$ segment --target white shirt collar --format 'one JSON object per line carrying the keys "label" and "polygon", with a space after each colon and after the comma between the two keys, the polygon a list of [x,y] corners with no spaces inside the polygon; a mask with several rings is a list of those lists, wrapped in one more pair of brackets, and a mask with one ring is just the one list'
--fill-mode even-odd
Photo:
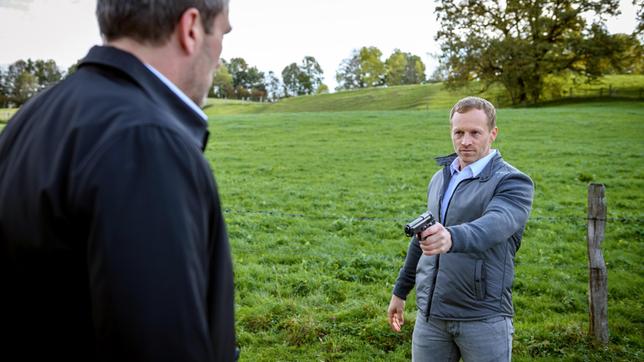
{"label": "white shirt collar", "polygon": [[200,116],[203,120],[207,122],[208,117],[198,105],[187,96],[175,85],[167,78],[161,73],[149,64],[144,65],[154,74],[171,90],[183,101]]}
{"label": "white shirt collar", "polygon": [[496,149],[492,149],[489,154],[482,158],[467,166],[462,170],[459,171],[459,159],[458,157],[454,159],[450,166],[450,170],[453,177],[454,173],[465,172],[471,173],[471,177],[477,177],[487,165],[492,158],[496,155],[497,151]]}

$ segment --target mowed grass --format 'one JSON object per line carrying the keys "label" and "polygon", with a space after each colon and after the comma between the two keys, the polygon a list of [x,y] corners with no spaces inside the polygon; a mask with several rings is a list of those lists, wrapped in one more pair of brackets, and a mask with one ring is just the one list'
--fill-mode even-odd
{"label": "mowed grass", "polygon": [[[409,240],[403,234],[403,224],[425,210],[426,185],[437,168],[432,157],[451,153],[446,107],[427,111],[382,111],[260,114],[212,117],[210,122],[211,136],[206,153],[216,176],[227,221],[234,260],[238,341],[242,349],[242,361],[409,361],[411,336],[415,312],[414,292],[408,297],[405,328],[400,335],[390,331],[386,321],[386,310],[397,273],[404,260]],[[640,102],[608,102],[541,108],[501,109],[498,113],[500,132],[496,145],[505,159],[531,176],[536,184],[534,207],[516,263],[514,361],[632,361],[644,359],[643,255],[644,185],[644,104]],[[594,347],[588,337],[586,223],[587,183],[605,183],[609,217],[603,249],[608,268],[610,344],[606,347]]]}

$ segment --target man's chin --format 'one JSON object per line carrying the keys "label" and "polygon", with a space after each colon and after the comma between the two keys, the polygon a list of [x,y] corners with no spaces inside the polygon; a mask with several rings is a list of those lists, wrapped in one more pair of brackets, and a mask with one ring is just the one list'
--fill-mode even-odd
{"label": "man's chin", "polygon": [[462,154],[464,153],[458,153],[458,156],[462,163],[463,163],[466,165],[468,165],[476,161],[478,161],[477,160],[474,154],[468,153]]}
{"label": "man's chin", "polygon": [[207,98],[207,94],[205,94],[201,97],[193,96],[189,98],[199,107],[202,108],[206,105]]}
{"label": "man's chin", "polygon": [[202,108],[206,105],[207,99],[207,95],[205,95],[197,102],[196,103],[197,105]]}

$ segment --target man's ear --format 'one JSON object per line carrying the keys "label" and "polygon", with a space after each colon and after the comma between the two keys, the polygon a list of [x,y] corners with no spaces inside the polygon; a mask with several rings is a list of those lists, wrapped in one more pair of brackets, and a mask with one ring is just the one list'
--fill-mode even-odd
{"label": "man's ear", "polygon": [[494,127],[490,133],[491,135],[491,142],[494,142],[498,134],[498,127]]}
{"label": "man's ear", "polygon": [[181,49],[189,55],[193,54],[198,48],[199,44],[202,40],[202,35],[203,31],[199,11],[195,8],[188,8],[181,16],[176,26],[175,31]]}

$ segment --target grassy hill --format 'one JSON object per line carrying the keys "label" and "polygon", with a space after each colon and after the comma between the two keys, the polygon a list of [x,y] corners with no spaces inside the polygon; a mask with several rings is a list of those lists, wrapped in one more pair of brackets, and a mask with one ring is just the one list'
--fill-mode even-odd
{"label": "grassy hill", "polygon": [[[453,90],[446,89],[442,83],[429,84],[371,88],[338,92],[330,94],[286,98],[272,104],[268,103],[248,102],[232,100],[209,99],[209,105],[205,111],[209,116],[233,114],[296,112],[319,112],[368,111],[425,110],[449,109],[456,100],[467,95],[473,95],[479,93],[475,84],[468,88]],[[611,96],[620,97],[640,98],[644,97],[644,75],[609,75],[589,84],[573,84],[563,83],[558,85],[559,94],[566,97],[559,101],[567,102],[578,100],[577,98],[569,98],[572,90],[573,97],[583,97],[584,100]],[[500,87],[496,86],[481,94],[497,105],[502,107],[510,105],[504,92]],[[545,97],[545,101],[551,100]]]}
{"label": "grassy hill", "polygon": [[403,110],[432,110],[444,108],[450,104],[456,98],[463,94],[463,91],[452,92],[448,90],[440,83],[430,84],[372,88],[345,91],[327,94],[293,97],[283,99],[275,103],[263,103],[213,99],[209,99],[209,105],[205,110],[209,116],[231,114],[298,112],[331,112],[354,111],[380,111]]}

